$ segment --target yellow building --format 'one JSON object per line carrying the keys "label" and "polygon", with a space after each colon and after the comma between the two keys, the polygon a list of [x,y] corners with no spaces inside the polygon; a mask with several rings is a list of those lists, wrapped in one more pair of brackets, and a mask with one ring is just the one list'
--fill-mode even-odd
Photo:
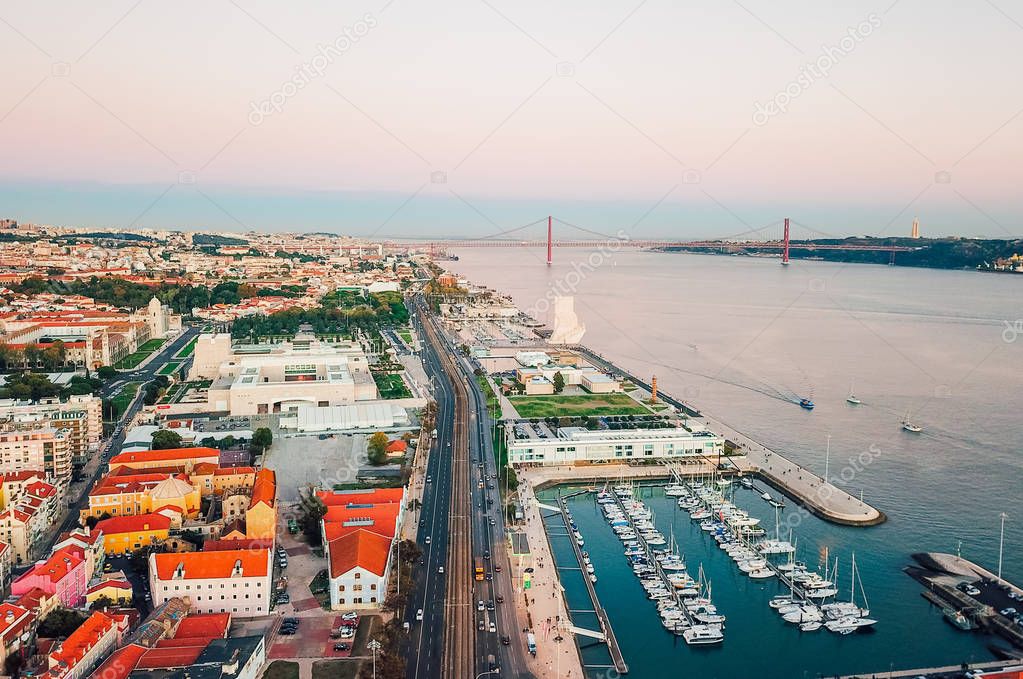
{"label": "yellow building", "polygon": [[160,514],[144,514],[133,516],[121,516],[101,521],[96,525],[96,530],[104,535],[104,550],[107,555],[129,554],[140,549],[159,544],[168,538],[171,524],[171,519]]}
{"label": "yellow building", "polygon": [[216,495],[221,496],[227,491],[232,491],[242,489],[246,490],[251,489],[255,481],[256,471],[254,467],[222,467],[209,463],[202,462],[195,465],[190,475],[190,480],[193,485],[199,488],[202,496]]}
{"label": "yellow building", "polygon": [[258,539],[274,538],[276,527],[276,479],[274,471],[264,468],[257,473],[252,493],[250,506],[245,515],[246,537]]}
{"label": "yellow building", "polygon": [[199,514],[201,500],[199,490],[189,483],[185,474],[128,474],[112,472],[101,480],[89,493],[88,506],[81,510],[80,519],[83,523],[88,517],[105,518],[104,514],[110,517],[133,516],[154,513],[165,507],[173,508],[186,517],[195,517]]}
{"label": "yellow building", "polygon": [[110,460],[109,467],[112,471],[122,467],[138,470],[149,470],[173,466],[178,467],[186,473],[191,473],[194,467],[201,463],[219,464],[219,451],[214,448],[198,447],[142,451],[122,453],[115,456]]}
{"label": "yellow building", "polygon": [[112,601],[116,604],[130,605],[133,596],[131,584],[127,580],[122,577],[115,577],[103,581],[91,586],[86,593],[86,603],[89,605],[104,597]]}

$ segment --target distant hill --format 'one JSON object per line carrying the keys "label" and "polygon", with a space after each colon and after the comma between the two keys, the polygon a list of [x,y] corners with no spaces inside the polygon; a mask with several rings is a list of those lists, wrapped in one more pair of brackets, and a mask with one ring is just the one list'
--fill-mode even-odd
{"label": "distant hill", "polygon": [[241,246],[248,245],[250,241],[240,238],[230,237],[213,234],[194,234],[192,238],[193,245],[198,246],[208,245],[219,246]]}
{"label": "distant hill", "polygon": [[[894,260],[895,265],[947,269],[971,269],[984,268],[996,260],[1009,258],[1014,254],[1023,253],[1023,239],[977,239],[955,238],[927,239],[858,237],[839,239],[794,240],[790,242],[790,258],[854,263],[887,264],[891,263],[891,253],[887,251],[835,250],[814,250],[799,246],[808,244],[894,246],[902,246],[914,249],[907,252],[896,252]],[[699,248],[669,247],[657,248],[665,252],[691,252],[721,254],[780,255],[777,248],[760,248],[753,244],[722,242],[722,249],[718,251]]]}

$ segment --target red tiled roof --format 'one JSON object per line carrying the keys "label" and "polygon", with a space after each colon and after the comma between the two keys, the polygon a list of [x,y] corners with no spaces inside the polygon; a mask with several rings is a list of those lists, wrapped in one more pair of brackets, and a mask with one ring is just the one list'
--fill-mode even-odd
{"label": "red tiled roof", "polygon": [[399,452],[404,453],[407,449],[407,443],[403,440],[399,439],[389,443],[386,447],[386,452],[390,453]]}
{"label": "red tiled roof", "polygon": [[214,637],[203,636],[205,637],[197,637],[175,638],[161,639],[156,643],[155,648],[180,648],[197,647],[204,648]]}
{"label": "red tiled roof", "polygon": [[228,550],[272,548],[273,544],[273,539],[251,538],[253,539],[217,539],[219,540],[208,539],[203,542],[202,551],[223,551]]}
{"label": "red tiled roof", "polygon": [[276,480],[275,471],[265,468],[257,472],[252,492],[250,507],[262,503],[273,506],[276,495]]}
{"label": "red tiled roof", "polygon": [[180,623],[175,634],[175,639],[180,639],[192,637],[226,638],[231,624],[231,614],[227,613],[191,614]]}
{"label": "red tiled roof", "polygon": [[241,550],[183,553],[158,553],[154,555],[158,579],[163,580],[170,580],[179,564],[183,564],[185,579],[208,579],[229,577],[236,564],[240,560],[244,577],[265,577],[269,571],[269,549],[255,551]]}
{"label": "red tiled roof", "polygon": [[54,662],[65,663],[69,667],[74,667],[83,658],[85,654],[95,646],[99,640],[113,628],[115,624],[114,620],[101,612],[95,612],[65,640],[59,650],[50,653],[51,666]]}
{"label": "red tiled roof", "polygon": [[255,467],[239,466],[237,467],[220,467],[215,470],[215,475],[252,474],[256,472]]}
{"label": "red tiled roof", "polygon": [[141,515],[115,517],[101,521],[96,524],[96,529],[101,531],[106,535],[153,530],[166,530],[170,528],[171,520],[166,516],[159,514],[143,514]]}
{"label": "red tiled roof", "polygon": [[126,679],[131,672],[136,668],[139,660],[149,649],[135,644],[131,644],[118,649],[109,656],[106,661],[97,668],[90,677],[105,679]]}
{"label": "red tiled roof", "polygon": [[397,517],[401,507],[397,504],[393,503],[378,505],[340,506],[328,507],[323,520],[327,529],[335,531],[332,535],[328,535],[328,540],[345,533],[347,528],[364,528],[389,537],[393,537],[396,529]]}
{"label": "red tiled roof", "polygon": [[205,648],[201,646],[190,646],[182,648],[154,648],[147,651],[138,662],[136,669],[151,669],[185,667],[194,664]]}
{"label": "red tiled roof", "polygon": [[360,567],[378,575],[382,576],[386,566],[391,544],[391,539],[365,530],[358,530],[334,540],[329,543],[331,577],[337,577],[352,570],[356,567]]}
{"label": "red tiled roof", "polygon": [[0,639],[6,639],[17,635],[34,614],[30,615],[30,609],[22,606],[4,602],[6,603],[0,603]]}
{"label": "red tiled roof", "polygon": [[190,448],[183,448],[141,451],[122,453],[115,456],[110,460],[110,465],[145,462],[180,460],[185,460],[208,457],[212,457],[219,460],[219,451],[213,448],[201,447],[194,447]]}
{"label": "red tiled roof", "polygon": [[45,562],[36,564],[20,576],[18,580],[34,576],[48,577],[54,583],[58,583],[83,562],[82,549],[73,547],[64,547],[52,554]]}
{"label": "red tiled roof", "polygon": [[379,488],[356,491],[317,491],[316,495],[328,506],[355,504],[382,504],[400,502],[404,492],[402,488]]}

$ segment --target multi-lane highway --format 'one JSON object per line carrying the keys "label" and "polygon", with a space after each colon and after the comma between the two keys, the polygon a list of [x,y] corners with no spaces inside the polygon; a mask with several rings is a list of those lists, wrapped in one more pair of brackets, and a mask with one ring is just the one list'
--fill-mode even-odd
{"label": "multi-lane highway", "polygon": [[[473,368],[428,320],[426,306],[417,300],[412,307],[417,311],[413,322],[423,342],[423,361],[434,387],[438,406],[437,425],[438,435],[430,455],[422,504],[419,543],[425,555],[415,577],[417,589],[405,615],[412,624],[408,669],[408,679],[433,676],[476,676],[491,669],[491,660],[500,668],[501,675],[528,678],[523,638],[516,619],[512,569],[504,549],[504,517],[497,482],[497,465],[493,453],[492,422],[487,414],[484,395],[472,376]],[[474,556],[483,559],[486,576],[481,582],[474,579]],[[423,622],[415,621],[419,610],[423,610]]]}

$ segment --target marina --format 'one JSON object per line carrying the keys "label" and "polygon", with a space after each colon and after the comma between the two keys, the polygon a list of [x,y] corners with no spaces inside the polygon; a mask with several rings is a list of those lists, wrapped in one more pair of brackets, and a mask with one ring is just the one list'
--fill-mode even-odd
{"label": "marina", "polygon": [[[848,598],[852,553],[870,599],[870,617],[881,621],[865,634],[800,633],[767,604],[787,589],[780,578],[750,579],[661,488],[636,487],[636,497],[652,510],[658,532],[674,538],[689,565],[700,564],[714,585],[714,604],[728,616],[725,644],[693,648],[665,630],[647,600],[592,494],[567,499],[600,579],[594,586],[612,623],[633,676],[658,676],[663,667],[679,665],[704,678],[756,675],[769,678],[886,674],[901,669],[971,665],[991,660],[991,636],[959,630],[903,571],[912,550],[955,550],[958,540],[972,560],[993,566],[998,560],[998,513],[1013,514],[1020,470],[1018,451],[1010,443],[1020,435],[1018,412],[1023,396],[1000,367],[968,360],[1002,319],[1015,312],[990,291],[1001,284],[963,274],[899,270],[896,297],[876,279],[879,269],[807,262],[806,271],[828,282],[828,297],[835,299],[835,313],[822,319],[795,308],[748,352],[749,329],[762,327],[806,286],[755,260],[723,262],[691,255],[617,254],[617,266],[598,268],[576,292],[576,309],[591,322],[585,343],[648,391],[650,376],[657,374],[661,400],[676,400],[682,411],[734,443],[746,458],[728,458],[739,474],[732,501],[770,530],[776,515],[761,493],[786,503],[781,509],[782,539],[794,528],[797,551],[792,560],[824,573],[825,559],[841,561],[840,597]],[[551,281],[521,276],[531,259],[514,253],[497,265],[465,251],[458,273],[510,293],[523,309],[542,297]],[[609,479],[614,483],[620,472],[594,467],[523,469],[548,498]],[[955,399],[934,399],[934,380],[891,353],[893,340],[900,347],[940,346],[940,354],[919,358],[932,373],[971,377],[955,387]],[[687,307],[684,318],[663,315],[694,276],[729,281]],[[813,412],[763,396],[761,384],[788,386],[790,392],[813,396]],[[1015,517],[1005,524],[1006,545],[1021,543],[1023,524]],[[1019,580],[1019,550],[1005,549],[1005,572]],[[566,584],[566,596],[586,606],[582,582]],[[870,308],[871,332],[849,314]],[[629,471],[645,481],[658,473],[639,465]],[[908,410],[919,433],[901,429]],[[726,374],[720,373],[729,356],[743,356]],[[570,270],[565,262],[551,270],[551,280]],[[583,655],[603,653],[609,665],[605,648],[583,648]],[[829,475],[825,441],[833,434]],[[971,300],[968,305],[949,304],[958,294]],[[856,347],[836,356],[835,347]]]}

